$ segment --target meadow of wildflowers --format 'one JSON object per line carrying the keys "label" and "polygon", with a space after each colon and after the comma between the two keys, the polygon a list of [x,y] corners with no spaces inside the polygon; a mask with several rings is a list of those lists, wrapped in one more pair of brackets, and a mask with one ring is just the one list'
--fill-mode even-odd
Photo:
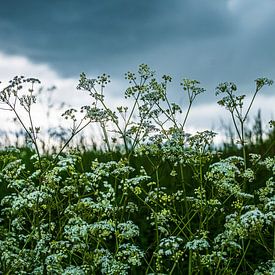
{"label": "meadow of wildflowers", "polygon": [[[63,117],[71,124],[63,144],[54,152],[47,154],[41,149],[40,127],[33,122],[32,106],[36,101],[35,85],[40,81],[32,78],[16,77],[0,93],[1,108],[11,110],[25,132],[29,148],[27,162],[24,150],[14,147],[2,148],[0,154],[1,213],[0,220],[0,272],[6,274],[275,274],[275,156],[269,153],[274,147],[274,141],[264,155],[250,152],[246,141],[245,128],[249,112],[258,92],[267,85],[272,85],[272,81],[265,78],[256,79],[255,93],[247,109],[243,108],[245,95],[238,95],[235,83],[222,83],[217,88],[217,95],[225,96],[217,102],[226,108],[231,116],[238,140],[240,155],[223,156],[212,143],[216,133],[208,130],[191,135],[185,132],[185,125],[196,97],[205,91],[197,80],[183,79],[181,85],[188,98],[187,110],[169,100],[167,90],[172,78],[166,74],[158,81],[155,72],[143,63],[136,73],[129,72],[124,76],[130,84],[124,95],[129,101],[128,106],[118,106],[116,110],[107,106],[104,92],[111,79],[106,73],[96,79],[90,79],[82,72],[77,89],[91,95],[92,103],[78,110],[72,108],[65,111]],[[70,147],[70,142],[84,129],[92,124],[100,125],[102,132],[104,152],[108,157],[105,161],[95,158],[87,163],[79,150]],[[270,126],[275,127],[272,120]]]}

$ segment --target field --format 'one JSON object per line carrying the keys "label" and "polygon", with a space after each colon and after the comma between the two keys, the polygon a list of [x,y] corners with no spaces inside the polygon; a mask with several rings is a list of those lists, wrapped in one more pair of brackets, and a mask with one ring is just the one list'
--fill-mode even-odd
{"label": "field", "polygon": [[[246,124],[248,116],[258,92],[274,82],[265,78],[255,79],[255,93],[248,107],[244,108],[244,96],[238,94],[234,83],[222,83],[217,88],[218,103],[225,107],[232,119],[234,135],[232,142],[217,146],[213,142],[216,133],[208,130],[191,135],[185,132],[185,125],[195,100],[204,90],[198,81],[186,79],[182,80],[182,89],[188,96],[187,110],[183,111],[181,107],[168,99],[167,88],[172,79],[165,74],[158,82],[153,71],[147,65],[141,64],[137,73],[127,72],[126,77],[130,84],[124,95],[132,104],[111,109],[105,103],[104,90],[109,81],[109,76],[104,74],[96,79],[89,79],[85,74],[81,74],[78,89],[89,93],[93,101],[91,105],[65,111],[62,117],[71,123],[66,139],[55,149],[44,150],[40,138],[40,128],[33,124],[31,106],[36,103],[35,86],[39,81],[31,78],[16,77],[1,91],[0,100],[12,112],[23,129],[27,142],[24,146],[2,147],[0,154],[0,191],[1,205],[0,228],[0,271],[4,274],[214,274],[275,274],[275,156],[275,122],[270,120],[270,130],[264,137],[259,120],[255,122],[255,126],[250,132]],[[80,146],[70,146],[73,139],[92,123],[100,124],[102,131],[102,147],[93,150]],[[26,112],[27,121],[22,119],[21,112]]]}

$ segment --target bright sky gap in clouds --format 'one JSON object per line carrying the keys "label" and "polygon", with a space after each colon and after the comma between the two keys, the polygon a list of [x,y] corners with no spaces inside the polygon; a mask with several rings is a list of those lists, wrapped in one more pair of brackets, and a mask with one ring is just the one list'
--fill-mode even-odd
{"label": "bright sky gap in clouds", "polygon": [[[178,98],[179,83],[182,77],[198,79],[207,90],[206,94],[199,99],[190,117],[189,124],[190,129],[199,129],[217,127],[221,117],[225,117],[222,109],[215,104],[214,88],[222,81],[235,81],[242,92],[251,94],[254,87],[254,79],[264,76],[275,80],[275,38],[274,34],[275,18],[275,0],[177,0],[170,1],[150,0],[134,0],[98,1],[88,0],[76,1],[72,0],[48,1],[36,0],[18,1],[2,1],[0,12],[0,80],[4,83],[16,74],[40,78],[45,86],[55,85],[58,87],[56,99],[67,101],[72,105],[82,105],[81,99],[75,90],[79,74],[83,71],[92,76],[106,72],[112,76],[114,88],[109,90],[111,98],[116,98],[120,89],[122,93],[126,83],[123,79],[124,73],[129,70],[135,70],[141,62],[149,65],[160,75],[169,74],[175,78],[171,90],[171,98]],[[260,106],[266,120],[271,119],[275,112],[275,87],[264,90],[255,103],[254,114]]]}

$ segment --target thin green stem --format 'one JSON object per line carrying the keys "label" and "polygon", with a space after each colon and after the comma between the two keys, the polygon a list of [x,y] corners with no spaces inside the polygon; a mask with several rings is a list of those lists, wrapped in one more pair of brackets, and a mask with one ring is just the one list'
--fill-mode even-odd
{"label": "thin green stem", "polygon": [[[180,163],[180,170],[181,180],[183,193],[184,201],[185,208],[185,212],[187,216],[188,221],[189,219],[189,210],[187,200],[187,195],[185,186],[184,175],[183,167]],[[188,222],[189,228],[191,230],[190,224]]]}
{"label": "thin green stem", "polygon": [[242,137],[239,131],[235,118],[233,112],[229,112],[231,113],[232,120],[235,128],[238,136],[240,140],[240,143],[242,141]]}
{"label": "thin green stem", "polygon": [[104,138],[105,144],[106,142],[108,152],[111,152],[111,147],[109,141],[107,132],[106,127],[104,123],[105,122],[101,122],[100,124],[103,131]]}
{"label": "thin green stem", "polygon": [[192,250],[189,251],[188,267],[188,275],[192,275]]}
{"label": "thin green stem", "polygon": [[249,240],[245,250],[244,250],[241,260],[240,260],[236,270],[235,269],[234,275],[237,275],[240,267],[241,267],[241,265],[244,260],[248,249],[250,245],[251,240]]}
{"label": "thin green stem", "polygon": [[189,105],[186,113],[185,116],[183,123],[181,127],[182,132],[183,131],[188,117],[190,112],[193,101],[190,100],[189,103]]}
{"label": "thin green stem", "polygon": [[247,166],[246,151],[245,145],[244,130],[244,124],[242,120],[241,122],[241,138],[242,138],[241,140],[242,150],[244,162],[244,167],[246,170]]}
{"label": "thin green stem", "polygon": [[159,244],[159,237],[158,222],[158,218],[157,216],[158,212],[159,208],[158,210],[159,200],[159,191],[160,187],[159,174],[158,168],[157,166],[156,172],[156,176],[157,192],[157,202],[155,214],[155,221],[156,233],[156,237],[157,247]]}
{"label": "thin green stem", "polygon": [[256,90],[251,101],[249,106],[243,119],[244,122],[246,120],[252,106],[256,96],[259,90],[257,87]]}

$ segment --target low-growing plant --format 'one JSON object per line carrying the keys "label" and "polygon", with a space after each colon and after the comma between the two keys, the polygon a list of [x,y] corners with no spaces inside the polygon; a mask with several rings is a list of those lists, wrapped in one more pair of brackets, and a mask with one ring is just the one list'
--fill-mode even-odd
{"label": "low-growing plant", "polygon": [[[244,96],[235,97],[236,85],[225,83],[218,86],[218,93],[228,94],[219,103],[229,109],[244,155],[221,158],[221,154],[213,149],[213,140],[216,133],[207,130],[191,135],[184,130],[194,99],[204,91],[197,80],[184,79],[181,84],[183,90],[188,96],[187,110],[169,100],[167,89],[172,77],[165,75],[158,81],[155,73],[143,63],[136,74],[129,72],[125,75],[130,85],[124,95],[129,101],[128,106],[120,106],[115,109],[108,107],[105,99],[106,87],[111,78],[105,74],[95,79],[90,79],[82,72],[77,88],[90,94],[93,102],[77,110],[72,108],[64,112],[63,117],[71,122],[68,137],[58,152],[50,156],[43,155],[40,150],[39,127],[34,125],[32,117],[32,106],[36,101],[34,86],[39,80],[14,77],[9,86],[1,90],[0,99],[14,114],[24,129],[34,149],[28,164],[24,163],[17,148],[5,149],[0,155],[0,184],[8,187],[8,193],[1,199],[0,244],[0,271],[7,274],[273,274],[275,267],[275,188],[275,156],[265,157],[255,154],[248,154],[245,144],[244,126],[256,94],[265,85],[271,85],[272,81],[263,78],[256,80],[256,91],[246,112],[242,114]],[[107,153],[111,153],[119,148],[120,153],[115,160],[101,161],[95,159],[89,163],[89,169],[84,169],[83,157],[77,150],[65,151],[72,139],[92,122],[98,124],[101,128]],[[30,84],[31,88],[24,94],[25,84]],[[25,111],[27,115],[23,119],[19,110]]]}

